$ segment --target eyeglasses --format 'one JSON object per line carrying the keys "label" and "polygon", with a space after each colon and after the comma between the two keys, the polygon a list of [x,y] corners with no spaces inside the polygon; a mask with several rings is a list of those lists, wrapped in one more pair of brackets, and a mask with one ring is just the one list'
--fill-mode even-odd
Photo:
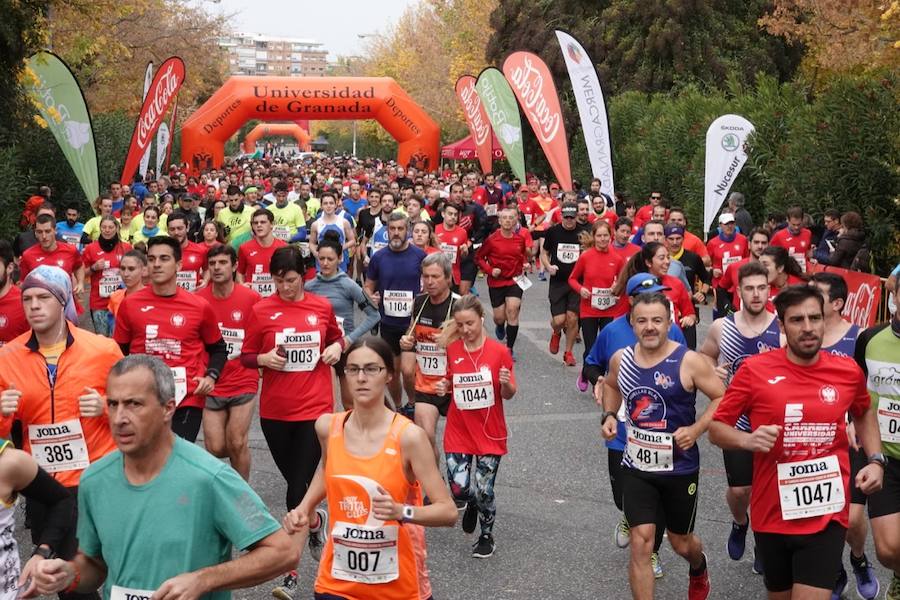
{"label": "eyeglasses", "polygon": [[383,366],[367,365],[362,367],[355,365],[349,365],[344,368],[344,374],[351,377],[358,376],[361,371],[363,373],[368,377],[376,376],[387,368]]}
{"label": "eyeglasses", "polygon": [[652,195],[651,198],[652,199],[661,199],[661,196],[656,195]]}

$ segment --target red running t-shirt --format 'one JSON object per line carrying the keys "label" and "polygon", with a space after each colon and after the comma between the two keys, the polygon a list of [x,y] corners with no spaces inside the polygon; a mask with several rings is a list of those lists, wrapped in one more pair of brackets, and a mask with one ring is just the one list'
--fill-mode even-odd
{"label": "red running t-shirt", "polygon": [[507,430],[503,407],[504,401],[500,394],[499,370],[502,366],[510,370],[510,381],[515,384],[512,358],[506,345],[486,337],[482,348],[473,352],[467,351],[461,339],[450,344],[447,349],[447,376],[450,381],[450,402],[444,435],[444,450],[448,453],[459,453],[479,455],[505,455],[507,451]]}
{"label": "red running t-shirt", "polygon": [[629,304],[624,292],[618,296],[612,294],[612,289],[626,262],[622,255],[610,248],[603,252],[595,247],[581,253],[568,280],[569,285],[577,294],[584,287],[592,294],[588,299],[581,297],[579,313],[582,317],[590,318],[617,317],[628,312]]}
{"label": "red running t-shirt", "polygon": [[321,354],[326,347],[342,338],[331,304],[326,298],[304,291],[303,300],[288,303],[277,294],[264,299],[257,304],[248,322],[242,354],[265,354],[277,345],[284,347],[288,362],[283,371],[262,368],[262,387],[260,395],[260,418],[286,421],[301,421],[314,420],[323,414],[332,412],[333,400],[331,368],[321,360]]}
{"label": "red running t-shirt", "polygon": [[0,347],[10,341],[29,330],[30,328],[25,315],[22,302],[20,289],[16,285],[11,285],[8,290],[0,299]]}
{"label": "red running t-shirt", "polygon": [[778,246],[784,248],[800,265],[804,272],[806,270],[806,257],[811,245],[811,233],[809,229],[803,228],[796,234],[792,233],[789,228],[785,227],[772,235],[770,242],[770,246]]}
{"label": "red running t-shirt", "polygon": [[450,230],[446,230],[443,224],[439,224],[435,229],[435,235],[440,243],[440,248],[451,262],[452,266],[453,280],[458,285],[461,279],[460,262],[462,257],[461,248],[468,244],[468,236],[465,230],[461,227],[457,226]]}
{"label": "red running t-shirt", "polygon": [[222,337],[218,327],[215,314],[206,300],[179,288],[173,296],[158,296],[149,286],[125,297],[117,313],[114,340],[121,344],[130,344],[130,354],[147,354],[157,356],[171,368],[176,381],[176,399],[179,407],[205,407],[205,398],[192,394],[198,385],[192,378],[204,376],[208,359],[205,346],[219,341]]}
{"label": "red running t-shirt", "polygon": [[[95,241],[85,247],[81,257],[86,270],[90,277],[90,287],[89,306],[91,310],[104,310],[108,308],[108,298],[123,285],[119,273],[120,262],[125,253],[133,249],[130,244],[120,241],[112,251],[106,252],[100,248],[99,242]],[[103,268],[99,270],[92,270],[93,265],[99,262],[103,263]]]}
{"label": "red running t-shirt", "polygon": [[[845,414],[858,417],[868,409],[870,402],[864,374],[854,361],[822,352],[814,365],[802,366],[789,362],[786,349],[781,348],[746,358],[732,380],[713,418],[733,427],[741,415],[746,413],[753,428],[763,425],[777,425],[783,428],[773,448],[767,453],[758,452],[753,455],[753,492],[751,500],[751,521],[754,531],[794,535],[801,535],[821,532],[832,520],[847,528],[850,499],[848,443]],[[816,481],[827,481],[821,469],[822,461],[814,461],[810,467],[792,467],[786,464],[835,456],[844,493],[844,505],[834,513],[784,520],[782,510],[796,510],[798,497],[808,507],[806,500],[818,502],[818,498],[834,498],[834,489],[816,486]],[[794,491],[791,485],[799,471],[808,475],[812,486]],[[783,465],[780,478],[778,465]]]}
{"label": "red running t-shirt", "polygon": [[236,284],[231,294],[226,298],[218,298],[213,295],[213,286],[209,285],[196,292],[197,296],[205,299],[210,304],[228,351],[228,359],[211,395],[220,398],[226,398],[257,392],[259,381],[258,369],[248,368],[241,364],[240,356],[246,335],[246,324],[255,306],[261,299],[260,295],[245,286]]}
{"label": "red running t-shirt", "polygon": [[[475,260],[477,264],[485,274],[489,287],[501,287],[516,284],[512,278],[522,274],[524,265],[527,261],[526,249],[529,243],[524,234],[514,233],[508,238],[498,229],[485,239],[484,243],[477,252]],[[500,272],[499,276],[495,278],[492,273],[494,268],[498,268]]]}
{"label": "red running t-shirt", "polygon": [[177,278],[177,283],[179,287],[189,292],[194,292],[202,278],[202,273],[206,266],[206,260],[209,247],[204,244],[188,242],[186,246],[182,246],[182,268],[178,271]]}
{"label": "red running t-shirt", "polygon": [[273,279],[270,270],[272,256],[276,249],[287,246],[287,242],[273,237],[273,243],[267,247],[263,246],[255,239],[251,239],[240,246],[238,250],[238,271],[243,277],[245,282],[250,284],[254,291],[264,297],[271,296],[275,291]]}
{"label": "red running t-shirt", "polygon": [[33,270],[39,266],[44,265],[55,266],[72,275],[81,263],[81,259],[75,246],[57,240],[57,248],[51,252],[45,252],[38,243],[24,251],[19,264],[20,276],[18,280],[22,281]]}
{"label": "red running t-shirt", "polygon": [[[749,249],[746,237],[738,233],[731,242],[726,241],[717,236],[711,239],[707,243],[707,248],[711,261],[711,265],[713,269],[718,269],[724,272],[732,265],[737,263],[743,258],[749,256]],[[713,278],[712,283],[712,287],[721,287],[722,283],[722,276]]]}

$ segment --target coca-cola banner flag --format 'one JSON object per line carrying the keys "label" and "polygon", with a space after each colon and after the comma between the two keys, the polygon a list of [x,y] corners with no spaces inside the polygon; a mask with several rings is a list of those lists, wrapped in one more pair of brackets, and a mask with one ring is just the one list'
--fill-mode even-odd
{"label": "coca-cola banner flag", "polygon": [[473,75],[463,75],[456,81],[455,90],[462,107],[471,137],[475,144],[476,152],[483,173],[488,173],[492,171],[492,135],[490,123],[475,89],[476,79]]}
{"label": "coca-cola banner flag", "polygon": [[732,185],[748,158],[745,145],[748,137],[754,130],[754,125],[740,115],[727,114],[716,119],[710,126],[706,135],[704,214],[704,232],[709,232],[716,215],[724,202]]}
{"label": "coca-cola banner flag", "polygon": [[[144,86],[143,87],[142,102],[146,99],[149,90],[152,83],[153,69],[153,63],[151,60],[148,64],[145,74]],[[139,172],[142,178],[145,177],[148,169],[151,149],[149,143],[141,159],[139,167]]]}
{"label": "coca-cola banner flag", "polygon": [[504,62],[502,70],[527,118],[563,191],[572,191],[572,181],[567,140],[558,94],[549,69],[541,58],[530,52],[518,51],[508,56]]}
{"label": "coca-cola banner flag", "polygon": [[863,328],[875,326],[878,316],[878,311],[881,304],[882,284],[881,279],[876,275],[849,270],[838,267],[821,265],[817,263],[808,264],[808,272],[813,273],[825,271],[835,273],[843,277],[847,284],[848,293],[847,298],[842,314],[844,319]]}
{"label": "coca-cola banner flag", "polygon": [[556,34],[565,62],[576,101],[593,177],[600,178],[603,192],[615,199],[611,140],[606,107],[603,93],[594,64],[581,44],[573,37],[564,31],[556,30]]}
{"label": "coca-cola banner flag", "polygon": [[129,150],[122,173],[121,180],[123,184],[130,183],[137,168],[142,155],[149,146],[171,104],[184,81],[185,69],[182,59],[178,57],[171,57],[162,64],[154,77],[149,93],[145,99],[134,130]]}

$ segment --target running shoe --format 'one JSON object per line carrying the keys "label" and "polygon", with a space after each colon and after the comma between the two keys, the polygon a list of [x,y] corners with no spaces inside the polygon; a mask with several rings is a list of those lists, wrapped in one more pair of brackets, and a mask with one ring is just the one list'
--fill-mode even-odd
{"label": "running shoe", "polygon": [[513,362],[515,363],[516,361],[516,356],[513,348],[509,348],[510,355]]}
{"label": "running shoe", "polygon": [[502,341],[506,338],[506,333],[505,324],[503,325],[495,325],[495,336],[498,341]]}
{"label": "running shoe", "polygon": [[494,553],[495,545],[493,538],[491,534],[481,534],[477,542],[473,545],[474,549],[472,555],[475,558],[488,558]]}
{"label": "running shoe", "polygon": [[473,502],[469,502],[466,506],[462,519],[462,528],[465,533],[470,534],[474,532],[477,522],[478,513],[476,504]]}
{"label": "running shoe", "polygon": [[842,564],[841,566],[839,576],[836,583],[831,596],[831,600],[840,600],[846,587],[848,583],[848,578],[847,573]]}
{"label": "running shoe", "polygon": [[885,600],[900,600],[900,575],[894,573],[888,589],[887,590],[885,596]]}
{"label": "running shoe", "polygon": [[615,527],[614,532],[614,539],[617,547],[622,548],[628,547],[630,543],[630,527],[623,515]]}
{"label": "running shoe", "polygon": [[328,512],[321,508],[317,508],[316,513],[319,518],[319,526],[315,531],[310,529],[308,540],[308,545],[310,553],[314,560],[319,561],[327,538],[328,524]]}
{"label": "running shoe", "polygon": [[272,596],[281,600],[294,600],[294,594],[297,590],[298,579],[297,572],[292,570],[284,578],[282,584],[276,587],[272,591]]}
{"label": "running shoe", "polygon": [[762,575],[764,571],[763,564],[761,558],[756,551],[756,549],[754,546],[754,557],[752,569],[753,574]]}
{"label": "running shoe", "polygon": [[538,279],[541,281],[545,281],[547,280],[546,275],[544,271],[539,271],[538,275]]}
{"label": "running shoe", "polygon": [[563,357],[563,361],[566,366],[576,366],[576,361],[574,357],[572,352],[565,352]]}
{"label": "running shoe", "polygon": [[579,391],[583,393],[587,391],[589,387],[589,382],[584,378],[583,373],[579,373],[576,382],[576,386]]}
{"label": "running shoe", "polygon": [[880,584],[875,573],[873,566],[864,555],[863,560],[861,564],[855,564],[851,556],[851,565],[853,569],[856,581],[856,587],[858,596],[865,600],[874,600],[878,595],[880,591]]}
{"label": "running shoe", "polygon": [[561,336],[561,332],[554,331],[551,336],[548,349],[550,353],[554,355],[558,354],[560,348]]}
{"label": "running shoe", "polygon": [[659,579],[663,577],[664,574],[659,555],[656,551],[651,554],[651,565],[653,573],[655,579]]}
{"label": "running shoe", "polygon": [[728,537],[727,544],[727,552],[730,558],[735,561],[740,560],[745,553],[746,537],[749,527],[749,516],[747,521],[744,525],[740,525],[733,521],[731,531]]}
{"label": "running shoe", "polygon": [[708,597],[711,589],[709,575],[707,566],[701,574],[694,576],[689,574],[689,579],[688,600],[706,600]]}

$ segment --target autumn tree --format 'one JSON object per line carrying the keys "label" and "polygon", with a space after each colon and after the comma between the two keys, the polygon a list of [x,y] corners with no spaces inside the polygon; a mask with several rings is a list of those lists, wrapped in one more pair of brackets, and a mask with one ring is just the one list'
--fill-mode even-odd
{"label": "autumn tree", "polygon": [[808,51],[804,61],[806,67],[833,72],[849,71],[860,69],[886,68],[897,69],[900,64],[900,0],[888,2],[873,0],[775,0],[773,8],[760,19],[760,24],[771,34],[780,36],[789,41],[802,43]]}

